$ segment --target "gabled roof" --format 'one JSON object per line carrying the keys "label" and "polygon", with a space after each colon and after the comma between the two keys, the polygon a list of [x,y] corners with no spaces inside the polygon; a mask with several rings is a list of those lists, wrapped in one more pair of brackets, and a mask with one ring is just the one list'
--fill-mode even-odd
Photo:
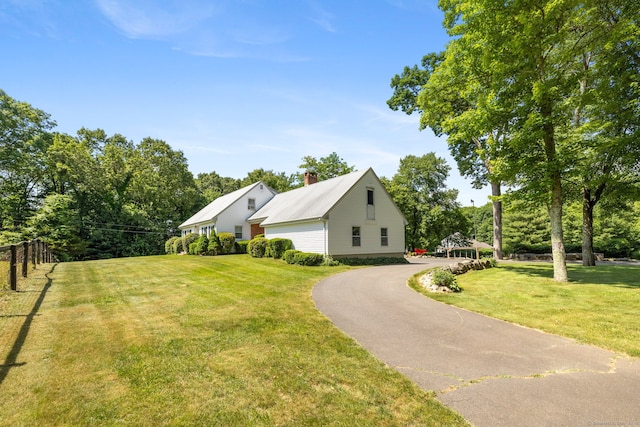
{"label": "gabled roof", "polygon": [[263,226],[298,221],[318,220],[327,216],[329,212],[361,178],[370,172],[378,179],[373,170],[370,168],[362,171],[358,171],[323,181],[276,195],[273,199],[251,216],[247,221],[258,222]]}
{"label": "gabled roof", "polygon": [[179,228],[195,225],[213,220],[225,210],[260,184],[264,185],[266,189],[270,191],[274,194],[278,193],[269,187],[262,181],[259,181],[255,183],[217,198],[180,225]]}

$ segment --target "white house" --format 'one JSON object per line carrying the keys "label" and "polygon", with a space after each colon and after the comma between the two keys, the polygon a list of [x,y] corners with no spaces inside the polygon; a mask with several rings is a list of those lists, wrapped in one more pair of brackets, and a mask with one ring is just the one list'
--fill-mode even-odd
{"label": "white house", "polygon": [[209,237],[213,229],[216,233],[229,232],[235,235],[236,240],[247,240],[264,231],[257,225],[252,225],[246,220],[272,199],[278,193],[263,182],[259,181],[253,184],[217,198],[179,226],[183,235],[191,233],[205,234]]}
{"label": "white house", "polygon": [[351,173],[324,181],[318,182],[315,173],[305,173],[305,186],[288,192],[278,194],[248,219],[249,223],[262,227],[266,238],[286,238],[291,240],[295,249],[307,252],[319,253],[337,258],[346,257],[368,257],[403,256],[405,249],[405,228],[407,221],[386,190],[373,170],[369,169]]}

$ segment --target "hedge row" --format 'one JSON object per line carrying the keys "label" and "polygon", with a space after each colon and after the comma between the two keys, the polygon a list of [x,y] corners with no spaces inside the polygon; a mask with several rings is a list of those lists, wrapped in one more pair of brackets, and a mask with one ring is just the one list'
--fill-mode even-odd
{"label": "hedge row", "polygon": [[231,233],[225,232],[217,233],[212,233],[210,237],[194,233],[190,233],[181,237],[172,237],[165,242],[165,252],[168,254],[176,254],[187,253],[191,255],[207,255],[212,256],[230,254],[234,253],[241,254],[246,252],[248,241],[243,241],[235,242],[235,236]]}
{"label": "hedge row", "polygon": [[307,266],[316,266],[328,263],[323,254],[301,252],[301,251],[292,249],[293,245],[291,240],[282,238],[267,239],[262,235],[258,235],[248,243],[248,253],[252,256],[258,258],[267,257],[271,257],[275,259],[282,259],[289,264],[295,264]]}

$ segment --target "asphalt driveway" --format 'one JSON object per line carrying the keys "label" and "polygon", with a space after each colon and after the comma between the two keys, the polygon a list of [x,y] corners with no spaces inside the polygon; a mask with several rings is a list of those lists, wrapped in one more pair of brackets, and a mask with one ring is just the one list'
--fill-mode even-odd
{"label": "asphalt driveway", "polygon": [[398,265],[354,270],[325,279],[313,289],[312,295],[316,305],[334,324],[387,365],[407,376],[425,390],[434,390],[441,402],[458,412],[475,426],[640,426],[640,361],[596,347],[578,344],[573,340],[522,327],[437,302],[415,292],[405,284],[411,275],[444,261],[426,259],[420,264]]}

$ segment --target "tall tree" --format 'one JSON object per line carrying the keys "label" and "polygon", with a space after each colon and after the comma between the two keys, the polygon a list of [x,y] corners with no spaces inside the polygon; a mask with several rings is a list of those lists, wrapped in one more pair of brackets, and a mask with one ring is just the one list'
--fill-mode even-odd
{"label": "tall tree", "polygon": [[302,185],[304,181],[304,172],[308,170],[317,172],[318,180],[322,181],[346,174],[353,172],[355,170],[355,166],[351,166],[335,152],[333,152],[325,157],[318,159],[312,156],[306,156],[302,158],[303,163],[298,166],[302,171],[297,176],[298,187]]}
{"label": "tall tree", "polygon": [[232,192],[241,188],[241,180],[228,177],[221,177],[217,172],[212,172],[208,173],[199,173],[196,178],[195,182],[198,188],[198,191],[203,195],[205,203],[209,203],[219,197]]}
{"label": "tall tree", "polygon": [[576,186],[582,198],[582,253],[583,265],[591,266],[595,264],[593,244],[593,212],[596,205],[603,197],[614,198],[638,197],[639,170],[640,146],[637,142],[640,137],[640,51],[640,8],[626,1],[595,1],[591,13],[596,16],[588,23],[592,27],[591,38],[598,42],[588,45],[582,55],[582,61],[577,63],[576,72],[580,77],[576,91],[573,123],[584,147],[580,155]]}
{"label": "tall tree", "polygon": [[409,248],[435,248],[443,238],[457,231],[469,229],[469,222],[460,209],[457,199],[457,190],[446,188],[446,181],[450,168],[444,159],[436,157],[434,153],[429,153],[420,157],[410,155],[400,160],[400,164],[397,173],[389,180],[382,180],[393,199],[408,221],[405,240]]}
{"label": "tall tree", "polygon": [[585,1],[571,0],[527,0],[520,2],[504,2],[496,0],[441,0],[439,4],[445,15],[445,26],[452,40],[447,47],[444,61],[434,71],[425,86],[432,89],[422,91],[417,101],[421,104],[428,104],[427,96],[439,90],[450,91],[452,78],[462,76],[467,82],[466,86],[452,85],[465,90],[460,98],[473,101],[469,107],[455,110],[442,121],[444,133],[457,129],[473,137],[490,134],[488,130],[505,129],[502,125],[508,125],[508,138],[493,138],[496,156],[492,156],[492,173],[520,187],[521,191],[549,206],[554,272],[556,281],[567,281],[567,274],[563,239],[562,212],[564,197],[563,182],[578,167],[582,144],[573,122],[575,102],[583,75],[578,71],[585,54],[601,43],[597,7],[600,0]]}
{"label": "tall tree", "polygon": [[261,168],[251,171],[241,182],[241,188],[261,180],[271,188],[279,192],[286,192],[292,188],[294,178],[292,176],[288,176],[283,172],[277,173],[271,170],[265,170]]}
{"label": "tall tree", "polygon": [[43,177],[45,173],[45,154],[48,146],[51,142],[50,130],[55,126],[55,122],[44,111],[34,108],[28,103],[15,100],[0,89],[0,227],[10,229],[20,229],[44,196],[41,187]]}
{"label": "tall tree", "polygon": [[[391,83],[394,93],[387,103],[392,110],[400,109],[409,115],[417,111],[421,116],[420,129],[430,127],[438,137],[447,134],[447,142],[461,174],[472,178],[474,187],[481,188],[489,182],[491,188],[493,215],[493,237],[494,257],[502,260],[502,217],[501,180],[494,172],[491,161],[495,156],[495,140],[506,137],[507,122],[490,125],[476,116],[475,121],[478,126],[458,128],[450,121],[451,117],[471,110],[478,101],[476,92],[468,89],[470,80],[466,76],[464,67],[458,66],[457,61],[445,61],[446,57],[456,56],[455,50],[451,49],[446,52],[429,54],[423,57],[422,66],[405,67],[402,74],[393,77]],[[438,83],[429,85],[429,80],[436,69],[439,69]],[[456,66],[448,72],[443,71],[446,67]]]}

